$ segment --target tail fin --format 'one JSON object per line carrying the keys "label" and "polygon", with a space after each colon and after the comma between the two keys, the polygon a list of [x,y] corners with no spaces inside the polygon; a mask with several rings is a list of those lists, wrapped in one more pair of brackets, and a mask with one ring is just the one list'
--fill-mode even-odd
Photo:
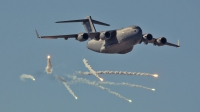
{"label": "tail fin", "polygon": [[110,26],[111,25],[98,21],[92,19],[91,16],[88,16],[84,19],[73,20],[63,21],[59,21],[55,23],[61,23],[76,22],[82,22],[83,26],[85,27],[85,29],[88,33],[91,32],[96,32],[96,30],[94,24],[97,24],[106,26]]}
{"label": "tail fin", "polygon": [[86,17],[87,21],[85,21],[82,23],[84,26],[86,31],[89,32],[96,32],[96,30],[92,20],[91,16],[87,16],[89,17]]}

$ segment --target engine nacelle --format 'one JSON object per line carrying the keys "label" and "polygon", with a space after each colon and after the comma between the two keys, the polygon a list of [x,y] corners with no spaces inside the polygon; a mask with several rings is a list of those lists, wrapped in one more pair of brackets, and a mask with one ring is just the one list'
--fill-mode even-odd
{"label": "engine nacelle", "polygon": [[143,39],[147,41],[151,41],[153,37],[152,34],[148,33],[147,34],[143,34]]}
{"label": "engine nacelle", "polygon": [[112,38],[111,37],[111,33],[109,32],[102,32],[100,35],[100,39],[105,40]]}
{"label": "engine nacelle", "polygon": [[76,39],[81,42],[88,40],[89,37],[87,33],[81,33],[83,34],[78,34],[78,37]]}
{"label": "engine nacelle", "polygon": [[160,37],[156,39],[155,43],[156,45],[161,46],[165,45],[167,43],[167,39],[164,37]]}
{"label": "engine nacelle", "polygon": [[143,42],[146,44],[148,44],[148,42],[150,42],[153,38],[152,34],[148,33],[147,34],[143,34],[143,35],[142,39],[140,43]]}

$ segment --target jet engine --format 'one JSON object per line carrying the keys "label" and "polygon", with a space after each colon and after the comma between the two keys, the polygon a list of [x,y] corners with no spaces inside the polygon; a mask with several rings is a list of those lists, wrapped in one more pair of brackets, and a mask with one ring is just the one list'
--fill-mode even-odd
{"label": "jet engine", "polygon": [[152,34],[148,33],[147,34],[143,34],[143,39],[149,41],[151,41],[153,37]]}
{"label": "jet engine", "polygon": [[158,37],[154,43],[154,45],[161,46],[165,45],[167,43],[167,39],[164,37],[159,37],[159,39]]}
{"label": "jet engine", "polygon": [[148,42],[152,40],[153,37],[152,34],[148,33],[147,34],[143,34],[142,41],[140,42],[145,42],[143,43],[148,44]]}
{"label": "jet engine", "polygon": [[100,35],[100,39],[105,40],[112,38],[111,37],[111,33],[109,32],[102,32]]}
{"label": "jet engine", "polygon": [[76,39],[81,42],[88,40],[89,37],[87,33],[81,33],[80,35],[79,33]]}

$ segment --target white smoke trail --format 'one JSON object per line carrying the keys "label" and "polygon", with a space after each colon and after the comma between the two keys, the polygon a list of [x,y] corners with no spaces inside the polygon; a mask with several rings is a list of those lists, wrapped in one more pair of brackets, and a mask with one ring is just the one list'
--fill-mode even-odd
{"label": "white smoke trail", "polygon": [[[102,81],[97,82],[93,81],[89,81],[90,83],[95,84],[103,84],[107,85],[105,84],[110,85],[120,86],[124,86],[133,87],[140,88],[148,90],[155,91],[155,88],[151,88],[140,85],[137,85],[123,82],[122,83],[108,82],[110,81],[100,82]],[[86,82],[85,79],[81,78],[77,79],[78,78],[74,78],[71,82],[68,83],[71,84],[72,84],[80,82],[81,79],[83,82],[83,79],[85,83]]]}
{"label": "white smoke trail", "polygon": [[21,80],[24,81],[24,79],[28,78],[29,79],[33,79],[31,80],[35,81],[35,79],[32,75],[26,74],[22,74],[20,77]]}
{"label": "white smoke trail", "polygon": [[85,65],[93,75],[97,77],[100,81],[103,81],[103,78],[99,77],[99,76],[92,68],[88,63],[88,60],[84,59],[83,58],[83,62]]}
{"label": "white smoke trail", "polygon": [[78,98],[71,89],[67,84],[66,82],[63,82],[64,85],[70,93],[71,95],[72,93],[72,95],[75,99],[79,99]]}
{"label": "white smoke trail", "polygon": [[[152,74],[146,73],[136,72],[132,72],[122,71],[124,72],[120,71],[112,71],[106,70],[108,71],[96,71],[97,74],[111,74],[124,75],[131,75],[144,76],[149,76],[158,77],[158,74]],[[90,72],[83,72],[79,71],[76,73],[84,75],[90,75],[94,73]]]}
{"label": "white smoke trail", "polygon": [[155,89],[154,88],[144,87],[146,86],[132,84],[123,82],[121,83],[110,82],[106,81],[108,82],[97,82],[97,84],[102,84],[115,85],[117,86],[118,85],[126,86],[133,87],[141,88],[153,91],[155,91]]}
{"label": "white smoke trail", "polygon": [[50,56],[49,54],[47,57],[47,65],[45,69],[47,74],[51,74],[53,70],[52,67]]}
{"label": "white smoke trail", "polygon": [[62,80],[62,82],[71,95],[76,99],[78,99],[78,98],[74,93],[70,87],[71,86],[67,85],[66,81],[64,80],[65,79],[59,76],[56,76],[56,78],[60,80],[61,82]]}
{"label": "white smoke trail", "polygon": [[129,102],[132,102],[132,100],[128,99],[116,92],[112,91],[108,88],[98,85],[99,84],[93,81],[94,82],[92,82],[86,79],[82,78],[78,78],[75,76],[68,76],[68,78],[72,78],[74,82],[71,83],[83,82],[81,83],[86,83],[86,84],[101,88],[101,89],[106,90],[110,93],[115,95]]}
{"label": "white smoke trail", "polygon": [[106,90],[110,93],[115,95],[129,102],[132,102],[132,100],[128,99],[116,92],[112,91],[109,89],[104,87],[97,84],[98,85],[93,85],[96,86],[104,90]]}
{"label": "white smoke trail", "polygon": [[48,65],[45,69],[47,74],[51,74],[53,70],[52,68],[49,68]]}

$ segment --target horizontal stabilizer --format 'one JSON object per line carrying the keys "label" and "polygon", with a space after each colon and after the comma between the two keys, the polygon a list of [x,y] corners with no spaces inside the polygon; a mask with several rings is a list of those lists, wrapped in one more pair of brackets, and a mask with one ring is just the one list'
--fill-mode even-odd
{"label": "horizontal stabilizer", "polygon": [[81,19],[77,20],[73,20],[63,21],[58,21],[55,23],[62,23],[75,22],[84,22],[88,20],[86,19]]}
{"label": "horizontal stabilizer", "polygon": [[[88,22],[90,20],[88,19],[80,19],[76,20],[72,20],[62,21],[58,21],[55,23],[64,23],[77,22]],[[106,26],[110,26],[110,25],[96,20],[91,19],[93,20],[91,21],[95,24],[103,25]]]}
{"label": "horizontal stabilizer", "polygon": [[107,26],[111,26],[110,25],[96,20],[92,20],[93,23],[96,24]]}

